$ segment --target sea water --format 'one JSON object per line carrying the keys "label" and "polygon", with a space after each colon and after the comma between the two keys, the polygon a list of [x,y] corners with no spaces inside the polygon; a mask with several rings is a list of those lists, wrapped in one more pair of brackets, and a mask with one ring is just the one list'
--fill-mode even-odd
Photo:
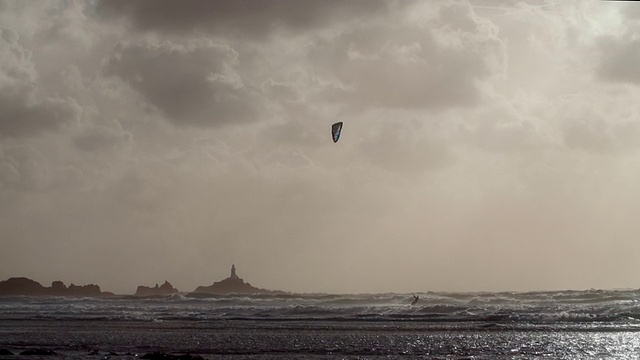
{"label": "sea water", "polygon": [[418,304],[410,305],[414,294],[349,294],[219,295],[178,295],[154,297],[117,296],[108,298],[10,297],[0,298],[0,348],[12,353],[1,358],[24,359],[23,351],[42,349],[56,353],[40,358],[115,359],[133,359],[156,353],[178,356],[186,353],[206,359],[385,358],[498,359],[531,359],[544,357],[554,359],[640,359],[640,291],[574,291],[511,293],[421,293]]}

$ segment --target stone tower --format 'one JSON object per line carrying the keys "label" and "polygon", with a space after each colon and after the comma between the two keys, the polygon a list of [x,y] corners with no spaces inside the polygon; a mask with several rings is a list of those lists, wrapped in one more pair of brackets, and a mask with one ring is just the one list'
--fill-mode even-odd
{"label": "stone tower", "polygon": [[238,277],[236,273],[235,265],[233,264],[232,263],[231,274],[230,278],[233,279],[238,279]]}

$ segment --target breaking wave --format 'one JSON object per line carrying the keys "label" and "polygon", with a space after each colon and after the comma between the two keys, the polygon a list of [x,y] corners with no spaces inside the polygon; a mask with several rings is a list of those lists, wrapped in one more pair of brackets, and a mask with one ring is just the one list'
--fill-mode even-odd
{"label": "breaking wave", "polygon": [[231,321],[354,321],[367,322],[379,321],[402,322],[418,322],[431,324],[435,327],[476,328],[561,329],[566,328],[590,330],[595,329],[601,330],[605,329],[631,331],[640,330],[640,291],[617,291],[590,290],[584,291],[535,292],[521,293],[421,293],[418,304],[411,306],[412,294],[289,294],[267,295],[231,295],[183,294],[145,297],[119,296],[109,298],[15,297],[0,298],[0,320],[26,320],[33,319],[105,321],[171,321],[202,322],[226,320]]}

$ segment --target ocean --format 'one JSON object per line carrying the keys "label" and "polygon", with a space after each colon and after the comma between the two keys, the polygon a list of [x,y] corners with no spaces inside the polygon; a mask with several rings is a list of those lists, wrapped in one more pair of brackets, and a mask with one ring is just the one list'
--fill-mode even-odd
{"label": "ocean", "polygon": [[[410,305],[413,294],[345,294],[225,295],[179,295],[152,297],[117,296],[106,298],[22,297],[0,297],[0,355],[2,359],[279,359],[414,359],[631,359],[640,358],[640,291],[617,291],[590,290],[572,291],[511,293],[421,293],[418,304]],[[25,355],[30,351],[42,355]]]}

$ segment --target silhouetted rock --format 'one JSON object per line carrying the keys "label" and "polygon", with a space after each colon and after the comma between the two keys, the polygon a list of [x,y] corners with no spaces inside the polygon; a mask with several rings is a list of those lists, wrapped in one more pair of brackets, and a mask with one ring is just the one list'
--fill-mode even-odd
{"label": "silhouetted rock", "polygon": [[40,349],[28,349],[30,350],[26,350],[20,353],[20,355],[40,355],[38,356],[47,355],[57,355],[57,353],[56,352],[52,350]]}
{"label": "silhouetted rock", "polygon": [[180,292],[172,286],[167,280],[163,285],[159,286],[156,284],[153,288],[140,285],[136,291],[135,296],[144,296],[167,295],[171,295]]}
{"label": "silhouetted rock", "polygon": [[53,281],[51,288],[44,287],[39,283],[30,279],[22,277],[15,277],[4,281],[0,281],[0,296],[15,296],[19,295],[34,296],[78,296],[85,297],[112,296],[113,293],[101,291],[99,286],[94,284],[79,286],[72,284],[67,288],[62,281]]}
{"label": "silhouetted rock", "polygon": [[193,293],[224,294],[271,294],[284,293],[280,291],[267,290],[254,287],[249,283],[237,276],[235,266],[232,265],[230,277],[214,283],[209,286],[200,286],[195,289]]}
{"label": "silhouetted rock", "polygon": [[61,281],[53,281],[52,284],[51,289],[52,287],[52,291],[64,291],[67,289],[63,282]]}
{"label": "silhouetted rock", "polygon": [[0,282],[0,295],[47,295],[48,290],[39,283],[33,280],[23,277],[14,277],[7,280]]}
{"label": "silhouetted rock", "polygon": [[101,296],[101,291],[99,285],[92,284],[81,286],[77,286],[72,283],[67,289],[66,293],[61,293],[60,295],[83,296]]}

